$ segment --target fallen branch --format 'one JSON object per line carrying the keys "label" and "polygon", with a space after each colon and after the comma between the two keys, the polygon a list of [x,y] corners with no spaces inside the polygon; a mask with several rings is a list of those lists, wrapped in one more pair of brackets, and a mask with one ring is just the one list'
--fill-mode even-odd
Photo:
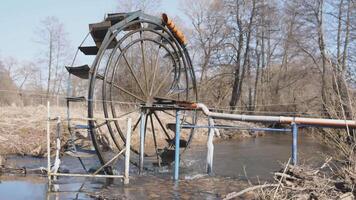
{"label": "fallen branch", "polygon": [[236,197],[240,196],[248,192],[258,189],[260,189],[268,187],[278,187],[278,184],[265,184],[263,185],[259,185],[250,187],[243,190],[239,192],[234,192],[227,194],[225,198],[222,200],[227,200],[232,199]]}
{"label": "fallen branch", "polygon": [[[283,178],[285,177],[283,176],[282,175],[280,179],[277,187],[274,194],[273,199],[275,199],[275,197],[278,191],[280,186],[281,186]],[[287,163],[282,174],[286,174],[286,172],[290,163],[291,158],[289,158]]]}
{"label": "fallen branch", "polygon": [[298,180],[299,180],[299,179],[295,177],[284,173],[277,172],[273,174],[277,177],[282,177],[287,179]]}

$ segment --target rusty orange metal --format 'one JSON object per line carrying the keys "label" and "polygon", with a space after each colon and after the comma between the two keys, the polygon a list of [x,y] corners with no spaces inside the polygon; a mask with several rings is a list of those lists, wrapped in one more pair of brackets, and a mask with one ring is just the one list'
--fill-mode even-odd
{"label": "rusty orange metal", "polygon": [[169,29],[177,39],[182,45],[186,45],[187,44],[187,40],[184,34],[183,33],[168,16],[166,13],[163,13],[162,15],[162,19],[163,21]]}

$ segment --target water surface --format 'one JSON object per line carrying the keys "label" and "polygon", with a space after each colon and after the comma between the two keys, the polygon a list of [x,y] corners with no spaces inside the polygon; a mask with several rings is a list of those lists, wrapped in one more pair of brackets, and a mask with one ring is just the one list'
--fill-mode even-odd
{"label": "water surface", "polygon": [[[15,200],[30,199],[92,199],[100,195],[124,199],[153,199],[157,198],[170,199],[185,199],[191,197],[198,199],[213,199],[220,198],[230,192],[242,189],[247,186],[246,178],[253,182],[260,181],[265,181],[272,178],[272,172],[281,169],[281,163],[287,162],[291,153],[291,147],[292,141],[291,134],[279,133],[271,133],[262,137],[225,141],[215,143],[214,162],[214,176],[205,176],[206,154],[206,149],[205,145],[195,146],[190,149],[182,156],[181,171],[181,179],[178,183],[174,183],[171,178],[172,171],[169,169],[162,169],[160,174],[156,174],[148,173],[143,176],[137,176],[137,170],[133,167],[130,169],[132,177],[128,186],[124,186],[119,180],[112,181],[107,179],[75,178],[61,177],[54,185],[53,189],[62,192],[54,192],[48,193],[47,181],[47,177],[29,176],[24,177],[12,176],[0,176],[0,199],[11,199]],[[323,153],[331,152],[326,146],[320,144],[313,138],[305,134],[300,134],[298,142],[299,152],[299,162],[317,165],[321,163],[324,159]],[[12,157],[7,161],[11,164],[21,167],[35,168],[42,166],[46,166],[46,159],[39,159],[27,157]],[[83,172],[78,161],[75,158],[65,157],[62,162],[64,167],[74,172]],[[87,165],[97,166],[98,162],[95,158],[91,158],[84,161]]]}

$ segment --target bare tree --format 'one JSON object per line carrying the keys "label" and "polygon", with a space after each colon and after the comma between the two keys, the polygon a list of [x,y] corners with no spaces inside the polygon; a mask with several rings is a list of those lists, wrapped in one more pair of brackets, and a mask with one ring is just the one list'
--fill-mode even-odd
{"label": "bare tree", "polygon": [[15,104],[19,103],[19,97],[17,93],[12,92],[17,90],[17,86],[16,85],[9,75],[9,73],[6,68],[6,67],[0,59],[0,105],[10,105],[15,103]]}
{"label": "bare tree", "polygon": [[[241,104],[251,111],[257,109],[257,104],[262,104],[259,110],[274,111],[272,110],[284,111],[289,110],[295,112],[299,109],[305,111],[312,110],[325,114],[336,108],[340,109],[339,101],[343,105],[342,109],[347,113],[351,114],[352,106],[349,100],[352,95],[348,89],[351,84],[356,72],[354,67],[356,56],[352,53],[356,50],[355,41],[355,3],[351,0],[299,0],[282,2],[273,0],[256,1],[252,0],[230,0],[216,1],[201,0],[187,3],[184,10],[191,23],[192,36],[190,37],[191,49],[194,55],[194,62],[197,72],[200,90],[209,91],[208,93],[201,94],[200,99],[215,104],[222,104],[229,105],[232,110]],[[267,104],[289,104],[294,106],[287,106],[263,107]],[[342,112],[338,111],[339,115],[333,117],[340,117]],[[349,114],[346,118],[352,118]],[[225,93],[230,90],[231,94]]]}
{"label": "bare tree", "polygon": [[[68,41],[66,38],[66,34],[64,30],[64,25],[55,17],[48,17],[41,21],[40,26],[36,31],[36,35],[39,38],[35,40],[42,45],[43,58],[42,61],[47,63],[47,67],[48,71],[47,79],[46,92],[47,98],[49,97],[50,93],[56,91],[56,87],[60,87],[58,85],[60,75],[59,68],[63,69],[63,59],[66,59],[66,53],[69,53],[65,49],[68,45],[67,46]],[[56,72],[53,75],[53,70]]]}
{"label": "bare tree", "polygon": [[159,8],[161,5],[161,0],[119,0],[117,10],[120,12],[127,12],[141,10],[145,12],[154,12],[157,10],[159,10]]}
{"label": "bare tree", "polygon": [[[246,29],[244,30],[242,22],[241,10],[242,10],[240,1],[236,1],[236,4],[231,7],[235,10],[235,23],[234,27],[237,27],[238,33],[238,43],[236,65],[231,97],[230,104],[231,109],[234,110],[241,96],[242,88],[246,70],[248,66],[248,62],[250,51],[250,44],[254,18],[256,14],[256,1],[252,0],[251,10],[249,15],[249,19],[246,23]],[[246,33],[246,39],[244,50],[243,49],[243,42],[244,38],[243,38]],[[241,67],[241,56],[243,50],[244,52],[242,63]]]}
{"label": "bare tree", "polygon": [[229,28],[221,25],[226,23],[226,19],[224,16],[224,11],[222,3],[219,1],[198,0],[193,2],[189,1],[186,1],[182,4],[185,5],[184,10],[185,13],[191,21],[193,29],[193,33],[191,37],[190,46],[195,54],[195,59],[194,63],[196,64],[198,68],[197,72],[199,77],[199,88],[202,88],[204,84],[207,84],[209,79],[209,70],[212,70],[217,67],[217,61],[218,57],[217,53],[223,44],[229,32]]}

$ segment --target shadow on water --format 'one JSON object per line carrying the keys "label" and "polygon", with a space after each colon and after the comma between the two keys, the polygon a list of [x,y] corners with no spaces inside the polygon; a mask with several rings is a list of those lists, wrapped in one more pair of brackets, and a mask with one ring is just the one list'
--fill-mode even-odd
{"label": "shadow on water", "polygon": [[[281,169],[281,163],[286,162],[290,156],[292,139],[290,134],[272,133],[261,137],[219,142],[215,144],[214,161],[214,176],[208,176],[204,175],[205,169],[206,149],[205,145],[192,147],[184,154],[181,166],[181,179],[178,183],[174,183],[171,178],[172,173],[169,169],[163,170],[159,173],[151,173],[144,176],[138,176],[135,168],[131,166],[131,174],[130,185],[124,186],[120,180],[81,178],[62,177],[57,180],[53,186],[52,191],[61,191],[48,193],[47,181],[47,177],[27,176],[22,177],[16,176],[0,176],[0,199],[12,199],[16,200],[25,199],[94,199],[99,196],[110,198],[114,197],[121,199],[152,199],[157,198],[180,199],[185,199],[193,196],[197,199],[216,199],[230,192],[240,190],[247,186],[246,178],[254,182],[258,180],[263,182],[272,178],[271,172]],[[300,134],[298,145],[300,162],[314,165],[318,165],[324,161],[323,153],[331,152],[326,146],[320,144],[313,138],[305,134]],[[46,159],[39,159],[27,157],[12,157],[7,160],[11,164],[21,167],[25,166],[29,168],[34,168],[42,166],[46,166]],[[66,156],[63,160],[64,167],[69,169],[73,172],[83,172],[77,160]],[[93,166],[98,165],[95,158],[92,158],[84,161]]]}

